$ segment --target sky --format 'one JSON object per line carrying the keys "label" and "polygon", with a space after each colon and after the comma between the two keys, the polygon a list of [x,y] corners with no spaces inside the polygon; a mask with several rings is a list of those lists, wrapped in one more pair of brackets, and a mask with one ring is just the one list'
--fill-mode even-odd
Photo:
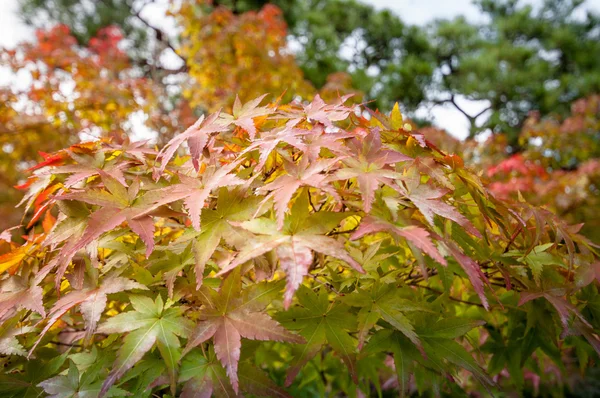
{"label": "sky", "polygon": [[[377,9],[387,8],[393,11],[408,23],[422,25],[437,19],[452,18],[459,15],[463,15],[472,21],[480,21],[482,17],[477,8],[472,4],[472,0],[363,0],[363,2],[374,5]],[[33,30],[17,18],[18,0],[0,0],[0,47],[6,47],[11,48],[21,41],[33,39]],[[436,124],[442,126],[459,138],[467,137],[469,124],[466,118],[451,106],[443,107],[438,106],[432,111],[421,109],[418,114],[421,117],[431,115]],[[144,17],[159,26],[165,21],[160,7],[148,7],[144,12]],[[484,108],[487,104],[471,102],[459,97],[458,102],[469,112],[473,114]],[[10,84],[14,78],[7,71],[0,68],[0,85]],[[582,11],[590,9],[600,12],[600,0],[587,0]],[[543,0],[524,0],[525,3],[540,4]]]}

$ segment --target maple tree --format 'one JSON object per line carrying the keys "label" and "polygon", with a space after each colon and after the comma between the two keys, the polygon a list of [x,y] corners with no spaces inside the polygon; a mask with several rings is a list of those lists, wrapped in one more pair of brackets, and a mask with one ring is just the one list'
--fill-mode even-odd
{"label": "maple tree", "polygon": [[[40,155],[44,156],[47,164],[59,163],[64,153],[54,156],[48,155],[65,147],[96,137],[110,137],[115,142],[124,143],[133,132],[132,114],[148,114],[150,123],[167,138],[170,130],[161,130],[161,126],[169,125],[174,114],[181,116],[177,108],[170,113],[162,110],[159,99],[164,97],[160,84],[140,74],[121,47],[123,37],[118,28],[111,26],[101,29],[85,48],[79,45],[67,26],[58,25],[48,29],[36,31],[36,42],[24,43],[13,50],[1,50],[0,63],[9,68],[18,76],[29,76],[31,82],[25,87],[7,87],[2,89],[3,106],[0,110],[0,166],[5,207],[0,208],[3,215],[2,224],[4,228],[17,224],[19,220],[12,209],[22,194],[12,187],[23,184]],[[105,161],[98,157],[87,164],[92,169]],[[81,168],[78,178],[88,178]],[[156,140],[161,143],[161,133]]]}
{"label": "maple tree", "polygon": [[[578,376],[595,365],[600,349],[598,305],[599,261],[596,245],[549,211],[521,200],[507,201],[496,198],[458,155],[440,150],[402,118],[397,105],[389,115],[348,104],[346,96],[329,103],[316,96],[312,101],[264,104],[263,96],[201,118],[157,151],[135,144],[118,145],[102,140],[80,144],[50,155],[33,169],[23,204],[28,214],[29,233],[20,241],[15,229],[2,232],[0,312],[1,391],[7,396],[215,396],[381,395],[385,391],[407,394],[527,391],[574,387]],[[546,370],[570,376],[564,383]]]}

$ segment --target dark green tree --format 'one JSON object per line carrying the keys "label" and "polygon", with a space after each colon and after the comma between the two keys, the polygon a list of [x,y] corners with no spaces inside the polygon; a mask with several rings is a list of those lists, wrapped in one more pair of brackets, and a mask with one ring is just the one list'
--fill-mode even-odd
{"label": "dark green tree", "polygon": [[[516,133],[529,113],[534,110],[544,114],[567,115],[572,101],[600,90],[600,16],[590,13],[583,18],[576,16],[584,2],[580,0],[547,0],[538,8],[523,6],[516,0],[495,1],[491,0],[479,0],[478,5],[489,22],[481,24],[471,24],[461,17],[448,21],[437,21],[429,27],[436,69],[440,73],[432,81],[430,100],[437,104],[451,103],[470,120],[472,137],[486,128],[496,132],[508,132],[512,141],[516,138]],[[459,96],[478,101],[487,101],[488,105],[483,112],[472,114],[462,108],[455,100]]]}

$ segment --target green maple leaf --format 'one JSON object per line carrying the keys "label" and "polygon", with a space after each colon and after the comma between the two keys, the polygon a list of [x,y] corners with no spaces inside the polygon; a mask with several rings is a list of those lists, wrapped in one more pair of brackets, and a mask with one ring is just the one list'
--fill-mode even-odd
{"label": "green maple leaf", "polygon": [[[81,375],[75,363],[71,362],[67,375],[59,375],[46,380],[38,384],[47,393],[49,398],[97,398],[101,389],[102,381],[96,381],[99,368],[96,366]],[[126,392],[113,386],[105,396],[110,397],[119,396],[123,396]]]}
{"label": "green maple leaf", "polygon": [[237,395],[233,389],[225,371],[217,359],[213,349],[209,349],[208,358],[203,355],[200,350],[194,349],[185,356],[182,361],[179,382],[184,383],[181,398],[200,398],[221,397],[234,397]]}
{"label": "green maple leaf", "polygon": [[473,328],[481,326],[485,322],[462,318],[444,318],[437,320],[429,315],[421,318],[419,323],[415,328],[423,340],[423,345],[427,358],[426,366],[443,373],[448,373],[452,371],[451,366],[454,365],[469,371],[481,384],[485,388],[496,385],[493,381],[475,360],[472,355],[460,344],[453,339],[463,336]]}
{"label": "green maple leaf", "polygon": [[541,245],[533,247],[529,253],[522,255],[523,253],[519,251],[509,251],[504,256],[519,257],[518,260],[528,265],[531,270],[535,282],[537,286],[540,286],[541,280],[541,275],[545,266],[552,265],[556,265],[564,267],[564,264],[558,260],[555,256],[546,251],[555,245],[553,243],[549,243]]}
{"label": "green maple leaf", "polygon": [[405,313],[412,311],[428,311],[426,307],[416,302],[404,299],[398,295],[399,290],[394,284],[386,284],[374,283],[369,290],[359,290],[343,298],[343,302],[348,305],[361,308],[358,314],[359,347],[361,347],[370,331],[381,318],[405,335],[413,344],[422,349],[421,343],[410,320],[406,317]]}
{"label": "green maple leaf", "polygon": [[229,190],[226,188],[221,188],[218,193],[217,204],[215,209],[206,208],[202,209],[201,217],[202,223],[202,231],[194,242],[195,271],[197,286],[198,289],[202,284],[203,274],[206,264],[223,239],[232,247],[241,247],[252,236],[249,232],[243,229],[234,227],[231,222],[241,222],[249,220],[254,214],[261,199],[259,196],[253,196],[245,199],[242,190]]}
{"label": "green maple leaf", "polygon": [[365,354],[373,354],[379,352],[389,352],[393,355],[395,368],[401,396],[405,396],[409,386],[409,377],[414,371],[414,361],[423,362],[423,358],[412,342],[405,336],[401,333],[390,329],[384,329],[377,332],[371,337],[365,350]]}
{"label": "green maple leaf", "polygon": [[287,309],[291,303],[295,291],[301,284],[313,262],[313,251],[339,259],[349,264],[359,272],[364,273],[362,267],[348,252],[340,241],[326,235],[339,225],[342,220],[352,215],[352,213],[322,211],[309,214],[309,204],[307,192],[303,192],[296,200],[292,208],[291,215],[286,216],[283,228],[280,232],[275,220],[267,218],[259,218],[238,224],[243,228],[258,235],[249,241],[240,251],[235,259],[221,270],[218,275],[226,273],[242,264],[268,252],[274,250],[278,257],[280,266],[286,272],[287,280],[286,291],[284,297],[284,305]]}
{"label": "green maple leaf", "polygon": [[26,356],[27,353],[22,345],[21,345],[16,336],[31,332],[34,328],[30,326],[24,326],[18,327],[19,317],[17,316],[9,319],[0,325],[0,354],[5,355],[15,355]]}
{"label": "green maple leaf", "polygon": [[347,333],[356,330],[356,319],[350,312],[348,306],[344,304],[330,303],[326,292],[322,290],[317,294],[307,287],[302,285],[296,295],[300,305],[278,315],[278,319],[285,326],[291,329],[297,329],[307,342],[294,352],[294,359],[290,365],[286,379],[286,383],[288,387],[305,364],[318,353],[326,342],[330,344],[334,351],[339,355],[346,365],[354,381],[357,382],[357,374],[355,361],[356,345],[355,339]]}
{"label": "green maple leaf", "polygon": [[19,373],[14,373],[0,374],[0,390],[2,393],[2,397],[13,398],[31,398],[40,397],[43,393],[42,388],[38,386],[39,383],[57,373],[65,361],[68,353],[54,357],[48,361],[43,361],[40,359],[33,359],[29,360],[24,363],[23,372]]}
{"label": "green maple leaf", "polygon": [[187,337],[191,329],[190,321],[181,316],[182,308],[172,306],[173,303],[169,301],[165,304],[159,294],[154,301],[144,296],[130,296],[130,300],[133,310],[114,316],[98,327],[98,333],[127,333],[117,354],[117,358],[109,375],[102,385],[101,396],[130,368],[134,365],[156,344],[167,367],[173,390],[175,386],[177,364],[181,356],[179,337]]}
{"label": "green maple leaf", "polygon": [[[225,371],[218,360],[212,348],[208,350],[206,357],[199,349],[193,349],[182,361],[179,382],[185,384],[180,398],[233,397],[237,396],[230,383]],[[239,367],[240,389],[254,396],[267,397],[282,397],[290,398],[289,394],[275,384],[263,371],[248,363],[242,363]]]}
{"label": "green maple leaf", "polygon": [[364,353],[369,354],[380,352],[387,352],[393,354],[395,367],[402,397],[407,392],[409,385],[409,378],[416,370],[415,363],[422,367],[438,373],[449,374],[453,371],[453,365],[466,369],[485,387],[493,385],[493,381],[485,373],[467,350],[453,339],[462,336],[475,327],[481,326],[484,322],[461,318],[448,318],[437,321],[430,316],[420,318],[421,322],[415,328],[418,335],[421,339],[422,348],[420,353],[413,343],[402,333],[388,329],[379,330],[370,338]]}
{"label": "green maple leaf", "polygon": [[250,288],[242,290],[240,275],[238,269],[225,279],[218,293],[204,285],[197,294],[204,305],[199,314],[201,320],[196,327],[188,342],[184,355],[195,347],[213,337],[214,349],[217,357],[225,368],[234,390],[238,391],[238,380],[237,369],[240,356],[241,342],[242,337],[254,340],[267,340],[300,343],[304,341],[301,337],[290,332],[262,311],[279,292],[283,286],[279,283],[269,283],[255,284]]}

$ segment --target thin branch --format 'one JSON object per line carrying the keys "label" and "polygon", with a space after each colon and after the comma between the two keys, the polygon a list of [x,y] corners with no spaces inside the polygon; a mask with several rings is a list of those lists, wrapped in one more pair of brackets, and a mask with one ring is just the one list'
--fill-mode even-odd
{"label": "thin branch", "polygon": [[323,282],[317,279],[319,275],[315,275],[310,273],[308,275],[316,282],[321,285],[325,286],[326,288],[340,296],[344,296],[344,294],[340,292],[336,289],[333,286],[333,285],[327,282]]}
{"label": "thin branch", "polygon": [[474,117],[470,115],[457,104],[454,94],[452,94],[449,101],[454,107],[466,117],[468,118],[471,123],[472,125],[474,121]]}
{"label": "thin branch", "polygon": [[[457,298],[448,295],[448,298],[453,301],[466,304],[480,307],[485,308],[483,304],[464,300]],[[443,292],[438,290],[430,287],[417,284],[412,284],[409,286],[414,286],[420,288],[421,288],[437,293],[441,295],[445,293]]]}
{"label": "thin branch", "polygon": [[475,119],[476,119],[480,116],[482,115],[489,110],[493,108],[492,107],[491,105],[484,108],[484,109],[472,117]]}
{"label": "thin branch", "polygon": [[[168,39],[165,33],[160,29],[152,25],[146,20],[141,16],[141,12],[148,3],[145,3],[138,11],[134,11],[132,6],[133,15],[138,19],[146,26],[150,29],[154,31],[155,37],[157,40],[170,49],[184,62],[184,66],[183,66],[177,70],[182,69],[181,71],[184,72],[188,70],[187,63],[188,65],[187,59],[180,55],[176,49]],[[177,71],[173,73],[178,73]]]}
{"label": "thin branch", "polygon": [[51,341],[48,343],[53,344],[60,346],[75,347],[82,347],[82,345],[78,344],[65,343],[58,341]]}

